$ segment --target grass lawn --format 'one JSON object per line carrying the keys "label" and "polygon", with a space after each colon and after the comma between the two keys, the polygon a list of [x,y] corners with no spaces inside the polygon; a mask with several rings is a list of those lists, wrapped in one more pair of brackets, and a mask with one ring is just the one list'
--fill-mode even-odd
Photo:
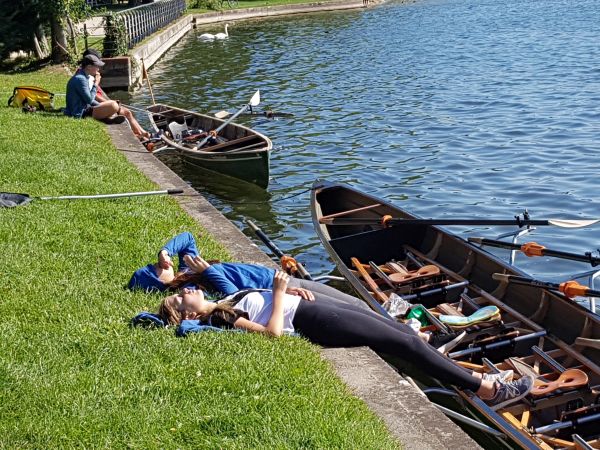
{"label": "grass lawn", "polygon": [[[115,200],[34,201],[27,206],[0,210],[0,241],[2,245],[0,296],[0,448],[367,448],[380,449],[400,446],[359,399],[352,397],[312,345],[299,338],[286,337],[275,339],[243,333],[205,333],[185,339],[175,338],[172,330],[131,330],[127,321],[140,310],[153,310],[160,297],[128,292],[123,288],[133,270],[151,260],[164,241],[184,229],[197,235],[205,257],[227,259],[228,255],[185,214],[171,197],[141,197]],[[25,114],[18,109],[0,106],[0,190],[42,196],[142,191],[157,189],[115,150],[100,122],[82,121],[45,113]],[[32,84],[63,93],[68,76],[62,68],[18,75],[0,75],[0,100],[4,106],[13,86]],[[59,107],[65,105],[62,95],[54,103]]]}

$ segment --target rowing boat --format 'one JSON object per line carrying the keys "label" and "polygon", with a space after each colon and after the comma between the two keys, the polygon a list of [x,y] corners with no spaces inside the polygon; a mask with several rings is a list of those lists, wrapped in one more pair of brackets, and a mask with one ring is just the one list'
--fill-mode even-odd
{"label": "rowing boat", "polygon": [[[402,219],[418,219],[414,215],[386,201],[361,192],[346,185],[317,180],[314,184],[311,199],[312,218],[317,234],[340,272],[372,309],[392,320],[404,320],[407,314],[393,314],[394,303],[399,298],[411,302],[408,311],[420,311],[421,329],[439,333],[461,330],[468,331],[465,340],[447,355],[463,367],[481,372],[513,369],[517,375],[531,374],[537,378],[535,392],[516,402],[499,409],[492,408],[470,391],[447,386],[434,388],[426,377],[420,380],[424,392],[433,398],[442,391],[451,393],[462,408],[483,421],[480,428],[514,448],[600,448],[600,317],[558,292],[536,286],[510,283],[505,275],[522,276],[527,275],[483,249],[441,227],[413,221],[403,225]],[[471,321],[487,307],[496,313],[482,321]],[[398,220],[381,220],[389,215]],[[338,218],[366,219],[343,221]],[[569,377],[571,384],[562,383]],[[571,379],[572,372],[579,375]]]}
{"label": "rowing boat", "polygon": [[[147,108],[148,116],[155,132],[160,134],[162,140],[168,148],[175,150],[184,163],[192,167],[197,167],[213,171],[252,183],[264,188],[268,187],[269,177],[269,161],[272,142],[268,137],[247,127],[234,123],[229,123],[217,134],[211,132],[226,122],[222,120],[206,115],[162,104],[157,104]],[[204,145],[200,145],[208,135],[209,139]]]}

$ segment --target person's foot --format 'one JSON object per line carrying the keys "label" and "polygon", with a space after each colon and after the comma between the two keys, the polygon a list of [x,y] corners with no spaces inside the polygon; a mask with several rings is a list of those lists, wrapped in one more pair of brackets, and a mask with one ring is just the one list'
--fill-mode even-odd
{"label": "person's foot", "polygon": [[439,352],[444,354],[448,352],[459,344],[462,339],[466,336],[466,332],[464,331],[460,333],[453,333],[432,335],[428,342],[431,345],[436,348]]}
{"label": "person's foot", "polygon": [[502,381],[498,381],[496,385],[496,391],[494,395],[491,399],[485,401],[495,410],[502,408],[523,398],[531,391],[534,385],[534,378],[529,376],[524,376],[515,381],[506,382]]}
{"label": "person's foot", "polygon": [[498,373],[484,373],[482,374],[482,378],[483,380],[494,381],[499,381],[508,382],[512,381],[514,374],[513,370],[508,369],[510,370],[504,370]]}

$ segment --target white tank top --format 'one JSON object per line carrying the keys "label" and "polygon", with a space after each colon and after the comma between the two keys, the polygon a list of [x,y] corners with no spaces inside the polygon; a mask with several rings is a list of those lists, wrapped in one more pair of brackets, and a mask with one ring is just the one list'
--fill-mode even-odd
{"label": "white tank top", "polygon": [[[248,313],[250,321],[266,326],[271,316],[272,310],[272,303],[273,297],[272,292],[252,292],[243,297],[234,307]],[[294,333],[293,321],[295,314],[302,297],[295,295],[285,294],[283,310],[283,332]]]}

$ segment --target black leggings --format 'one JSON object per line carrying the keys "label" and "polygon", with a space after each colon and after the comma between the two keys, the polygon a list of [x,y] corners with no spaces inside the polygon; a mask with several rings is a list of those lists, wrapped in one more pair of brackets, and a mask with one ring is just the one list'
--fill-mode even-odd
{"label": "black leggings", "polygon": [[442,381],[475,391],[481,386],[481,379],[475,377],[421,339],[415,331],[407,325],[387,319],[372,312],[349,305],[342,306],[320,302],[309,302],[302,299],[293,320],[294,329],[314,343],[331,347],[347,347],[368,346],[374,351],[389,354],[410,362],[426,373]]}

